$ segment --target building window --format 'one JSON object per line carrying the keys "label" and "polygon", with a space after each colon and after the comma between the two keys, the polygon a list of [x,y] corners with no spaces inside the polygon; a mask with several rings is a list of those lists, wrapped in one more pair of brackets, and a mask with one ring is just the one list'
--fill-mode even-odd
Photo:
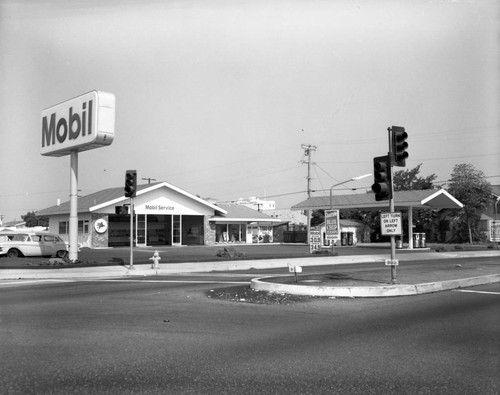
{"label": "building window", "polygon": [[59,222],[59,234],[64,235],[68,234],[69,232],[69,222],[67,221],[63,221]]}
{"label": "building window", "polygon": [[[89,234],[90,225],[89,220],[86,220],[82,221],[78,221],[78,234]],[[59,234],[64,235],[69,234],[69,221],[60,221],[59,224]]]}

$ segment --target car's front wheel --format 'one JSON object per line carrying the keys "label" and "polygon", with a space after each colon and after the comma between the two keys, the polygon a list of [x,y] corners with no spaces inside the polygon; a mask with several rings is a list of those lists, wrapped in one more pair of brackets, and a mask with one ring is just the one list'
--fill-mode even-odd
{"label": "car's front wheel", "polygon": [[14,248],[8,251],[7,256],[11,258],[15,258],[20,256],[22,255],[19,250],[18,250]]}
{"label": "car's front wheel", "polygon": [[64,250],[59,250],[58,252],[57,250],[56,257],[61,258],[66,258],[68,256],[68,252]]}

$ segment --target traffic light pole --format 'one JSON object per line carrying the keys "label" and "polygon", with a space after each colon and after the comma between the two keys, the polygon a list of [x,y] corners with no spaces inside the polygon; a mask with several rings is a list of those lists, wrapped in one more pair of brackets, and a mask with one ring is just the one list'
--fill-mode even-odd
{"label": "traffic light pole", "polygon": [[[388,170],[390,173],[390,178],[391,182],[390,183],[391,192],[389,202],[389,208],[391,214],[395,211],[394,202],[394,191],[392,174],[392,170],[394,162],[394,155],[392,147],[393,147],[391,138],[392,138],[391,128],[388,128],[389,150],[388,154],[389,158],[390,165]],[[395,237],[394,235],[390,235],[391,257],[391,284],[397,284],[396,270],[396,266],[394,263],[396,258]]]}
{"label": "traffic light pole", "polygon": [[130,201],[130,264],[129,269],[136,269],[133,265],[133,253],[134,235],[134,231],[133,233],[134,227],[134,200],[131,196]]}
{"label": "traffic light pole", "polygon": [[[396,265],[394,265],[395,260],[396,258],[395,237],[396,236],[392,235],[390,236],[391,252],[391,281],[392,285],[397,283],[396,272]],[[390,209],[390,213],[393,213],[395,209],[394,208],[393,187],[393,183],[391,181],[391,188]],[[391,167],[390,171],[392,172],[392,164]]]}

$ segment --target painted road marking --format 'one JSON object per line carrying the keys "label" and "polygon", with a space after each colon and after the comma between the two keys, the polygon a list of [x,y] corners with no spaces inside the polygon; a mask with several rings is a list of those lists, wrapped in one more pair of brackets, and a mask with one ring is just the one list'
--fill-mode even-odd
{"label": "painted road marking", "polygon": [[500,295],[500,292],[481,291],[468,290],[455,290],[453,291],[460,292],[471,293],[488,294]]}
{"label": "painted road marking", "polygon": [[26,280],[22,281],[14,280],[3,280],[7,282],[5,282],[0,284],[0,286],[11,286],[22,285],[31,284],[56,283],[60,283],[75,282],[75,280],[67,279],[42,279],[38,280],[34,279],[35,280]]}
{"label": "painted road marking", "polygon": [[58,283],[81,282],[113,282],[122,283],[126,282],[141,283],[170,283],[193,284],[240,284],[249,285],[251,281],[224,281],[216,280],[212,281],[204,280],[156,280],[114,279],[69,279],[65,280],[49,279],[36,280],[16,281],[1,283],[0,284],[1,287],[7,287],[22,286],[38,284]]}
{"label": "painted road marking", "polygon": [[213,280],[215,281],[201,280],[145,280],[123,279],[124,280],[118,279],[88,279],[80,281],[95,282],[129,282],[152,283],[182,283],[191,284],[189,283],[196,284],[249,284],[249,281],[221,281]]}

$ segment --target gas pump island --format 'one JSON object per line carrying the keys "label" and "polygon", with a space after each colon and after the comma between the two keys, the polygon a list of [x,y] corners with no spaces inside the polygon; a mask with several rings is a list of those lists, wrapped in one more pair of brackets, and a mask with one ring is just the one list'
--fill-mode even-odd
{"label": "gas pump island", "polygon": [[113,141],[115,128],[115,98],[113,94],[100,91],[92,91],[43,110],[41,114],[41,155],[58,157],[70,155],[70,207],[69,230],[69,260],[74,261],[78,260],[78,211],[77,202],[78,180],[78,156],[79,152],[110,145]]}

